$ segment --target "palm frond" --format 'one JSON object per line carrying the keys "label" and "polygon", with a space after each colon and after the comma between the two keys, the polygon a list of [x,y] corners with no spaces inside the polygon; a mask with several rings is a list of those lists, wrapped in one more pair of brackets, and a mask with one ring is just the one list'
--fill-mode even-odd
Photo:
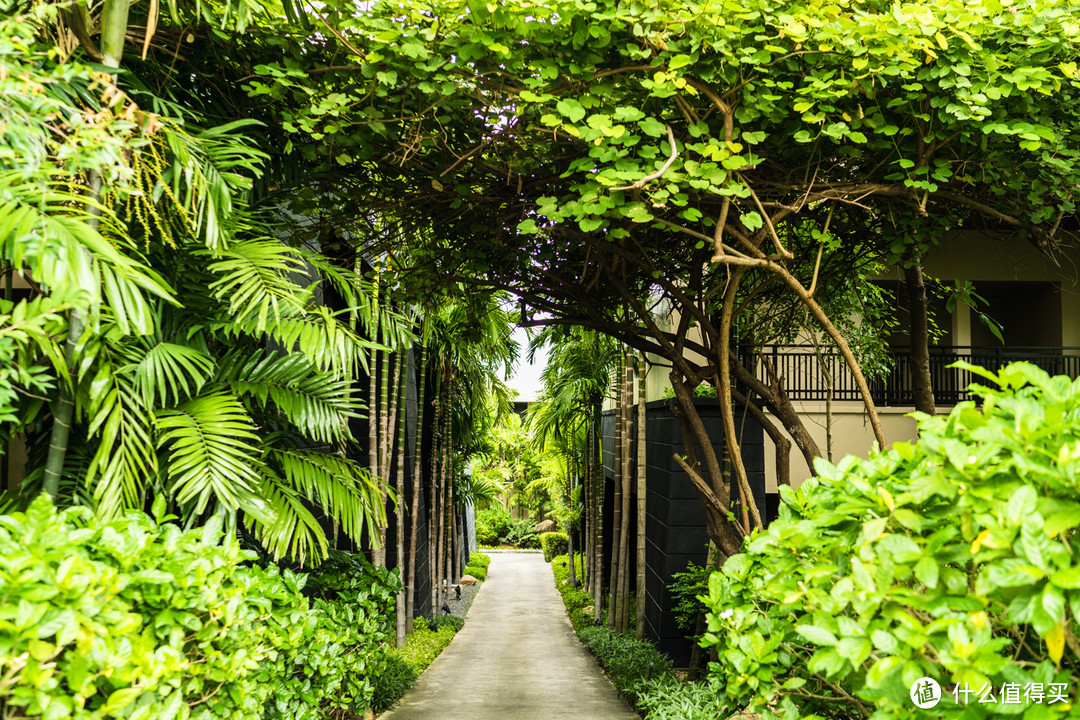
{"label": "palm frond", "polygon": [[[271,239],[251,239],[234,243],[220,254],[221,259],[211,264],[209,269],[221,277],[209,286],[214,296],[228,305],[230,315],[240,324],[252,325],[255,333],[265,333],[269,322],[280,323],[283,312],[302,310],[308,298],[307,293],[289,277],[289,272],[301,272],[303,264],[295,251],[279,242]],[[202,251],[198,255],[209,256],[209,251]]]}
{"label": "palm frond", "polygon": [[352,381],[320,370],[305,356],[297,353],[281,354],[268,352],[252,354],[235,350],[223,357],[218,363],[217,380],[228,384],[233,393],[239,396],[249,395],[266,408],[270,401],[301,433],[318,442],[333,444],[346,437],[348,420],[363,417],[363,407],[358,394],[352,392]]}
{"label": "palm frond", "polygon": [[212,377],[215,364],[213,358],[193,347],[167,342],[158,337],[134,342],[127,347],[125,355],[133,361],[122,368],[120,372],[131,372],[135,389],[142,397],[146,407],[151,408],[180,403],[199,393],[207,381]]}
{"label": "palm frond", "polygon": [[234,396],[224,391],[190,399],[175,409],[159,410],[156,414],[158,447],[167,448],[169,453],[166,467],[171,491],[180,503],[194,503],[193,514],[202,513],[212,499],[232,510],[240,509],[253,514],[264,511],[265,505],[259,498],[260,476],[257,469],[262,463],[257,445],[261,440],[243,404]]}
{"label": "palm frond", "polygon": [[382,492],[376,479],[372,478],[366,469],[344,457],[304,449],[275,447],[268,454],[268,462],[281,469],[280,476],[284,484],[298,496],[317,506],[350,537],[358,541],[366,528],[370,537],[378,537],[378,529],[386,520]]}

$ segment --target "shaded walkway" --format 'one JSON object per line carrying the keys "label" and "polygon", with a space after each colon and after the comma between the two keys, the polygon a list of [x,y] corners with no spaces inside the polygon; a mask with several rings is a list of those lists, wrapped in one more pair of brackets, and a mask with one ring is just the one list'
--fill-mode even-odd
{"label": "shaded walkway", "polygon": [[638,715],[626,706],[589,653],[579,644],[566,615],[562,600],[555,589],[552,572],[540,553],[493,553],[487,581],[469,611],[466,624],[443,653],[428,668],[398,706],[380,717],[389,720],[548,720],[637,720]]}

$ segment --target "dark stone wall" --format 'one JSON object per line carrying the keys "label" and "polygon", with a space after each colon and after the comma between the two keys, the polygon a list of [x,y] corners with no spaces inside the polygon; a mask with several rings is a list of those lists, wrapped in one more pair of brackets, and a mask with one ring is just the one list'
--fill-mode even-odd
{"label": "dark stone wall", "polygon": [[[674,454],[684,455],[677,419],[671,407],[674,400],[661,400],[646,404],[646,586],[643,591],[636,589],[639,601],[644,597],[647,636],[679,666],[688,663],[692,647],[683,630],[677,626],[672,608],[675,603],[668,589],[675,573],[684,571],[691,561],[701,566],[706,563],[708,537],[705,527],[705,515],[698,493],[690,479],[674,459]],[[764,445],[763,430],[753,417],[736,407],[736,425],[740,432],[742,455],[758,507],[764,513],[767,506],[764,477]],[[605,523],[610,526],[614,471],[614,411],[607,411],[602,419],[604,468],[606,480]],[[723,456],[723,432],[719,406],[715,399],[700,398],[694,402],[718,455]],[[606,562],[610,557],[611,527],[605,527]],[[631,453],[632,463],[636,458],[636,446]],[[636,443],[636,430],[632,430],[632,440]]]}

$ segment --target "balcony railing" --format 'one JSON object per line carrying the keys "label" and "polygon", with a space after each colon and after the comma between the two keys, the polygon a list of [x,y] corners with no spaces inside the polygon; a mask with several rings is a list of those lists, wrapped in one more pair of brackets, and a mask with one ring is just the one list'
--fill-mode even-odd
{"label": "balcony railing", "polygon": [[[1001,347],[952,346],[930,348],[929,360],[935,402],[940,405],[950,405],[972,398],[966,389],[970,383],[985,381],[970,372],[947,366],[960,360],[994,371],[1011,362],[1026,361],[1036,365],[1052,375],[1064,374],[1076,379],[1080,374],[1080,347]],[[820,357],[811,345],[797,346],[770,346],[763,348],[759,355],[768,358],[783,380],[783,385],[792,401],[825,401],[831,386],[833,401],[862,400],[853,376],[838,353],[823,348]],[[892,348],[892,359],[892,369],[883,377],[869,382],[874,403],[880,406],[913,406],[910,357],[908,348]],[[768,377],[763,363],[756,362],[756,375],[767,383]],[[753,356],[746,356],[744,362],[753,363]]]}

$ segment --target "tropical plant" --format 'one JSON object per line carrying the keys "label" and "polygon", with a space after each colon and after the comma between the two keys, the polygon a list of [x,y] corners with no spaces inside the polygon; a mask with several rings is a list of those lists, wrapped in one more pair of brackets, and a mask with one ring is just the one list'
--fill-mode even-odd
{"label": "tropical plant", "polygon": [[990,382],[970,386],[981,402],[960,402],[947,417],[919,415],[919,441],[899,444],[863,460],[850,455],[835,466],[819,460],[819,477],[793,490],[782,488],[781,517],[709,578],[707,645],[715,647],[719,658],[711,667],[710,683],[732,710],[745,708],[769,718],[834,717],[917,718],[925,712],[912,702],[912,687],[927,677],[943,688],[933,714],[945,718],[978,718],[1003,715],[1049,718],[1071,716],[1080,662],[1075,632],[1080,603],[1080,570],[1074,545],[1080,517],[1077,495],[1080,464],[1080,381],[1050,376],[1033,365],[1017,362],[994,374],[964,363],[958,366]]}
{"label": "tropical plant", "polygon": [[138,511],[108,520],[93,516],[87,507],[57,511],[48,496],[38,496],[26,511],[0,516],[0,592],[11,608],[21,607],[0,630],[0,702],[9,716],[50,718],[155,718],[172,715],[209,720],[216,717],[255,720],[282,718],[315,720],[335,711],[363,712],[372,697],[371,683],[381,670],[391,629],[388,612],[399,583],[393,574],[377,572],[357,558],[327,564],[325,573],[308,576],[259,563],[214,521],[197,530],[182,530],[166,512],[163,496],[154,501],[155,520]]}
{"label": "tropical plant", "polygon": [[[364,411],[349,388],[374,345],[353,328],[384,329],[386,338],[403,338],[401,319],[371,302],[372,290],[358,274],[334,266],[316,253],[283,245],[272,229],[284,216],[251,208],[250,192],[266,156],[247,139],[250,119],[209,127],[181,112],[173,116],[143,111],[133,97],[155,99],[127,75],[105,75],[73,58],[58,65],[49,21],[70,23],[77,13],[60,16],[57,6],[45,4],[1,23],[5,91],[0,97],[15,125],[0,143],[0,155],[13,158],[13,169],[0,180],[0,250],[9,265],[32,281],[43,297],[8,307],[9,327],[0,331],[26,370],[14,379],[31,391],[53,388],[55,399],[33,442],[28,498],[38,486],[68,503],[89,503],[105,518],[164,496],[189,525],[219,513],[232,525],[245,522],[273,554],[318,561],[329,545],[313,509],[319,508],[354,538],[383,516],[374,483],[352,459],[331,453],[349,447],[347,422]],[[9,414],[9,435],[40,415],[41,398],[32,396]],[[345,299],[346,310],[332,311],[314,301],[328,286]],[[100,50],[116,68],[124,44],[105,32]],[[128,6],[102,5],[103,27],[122,23]],[[55,369],[55,381],[47,380],[32,356],[37,353]],[[237,6],[223,13],[242,23],[245,10]],[[55,132],[61,122],[71,131]]]}

